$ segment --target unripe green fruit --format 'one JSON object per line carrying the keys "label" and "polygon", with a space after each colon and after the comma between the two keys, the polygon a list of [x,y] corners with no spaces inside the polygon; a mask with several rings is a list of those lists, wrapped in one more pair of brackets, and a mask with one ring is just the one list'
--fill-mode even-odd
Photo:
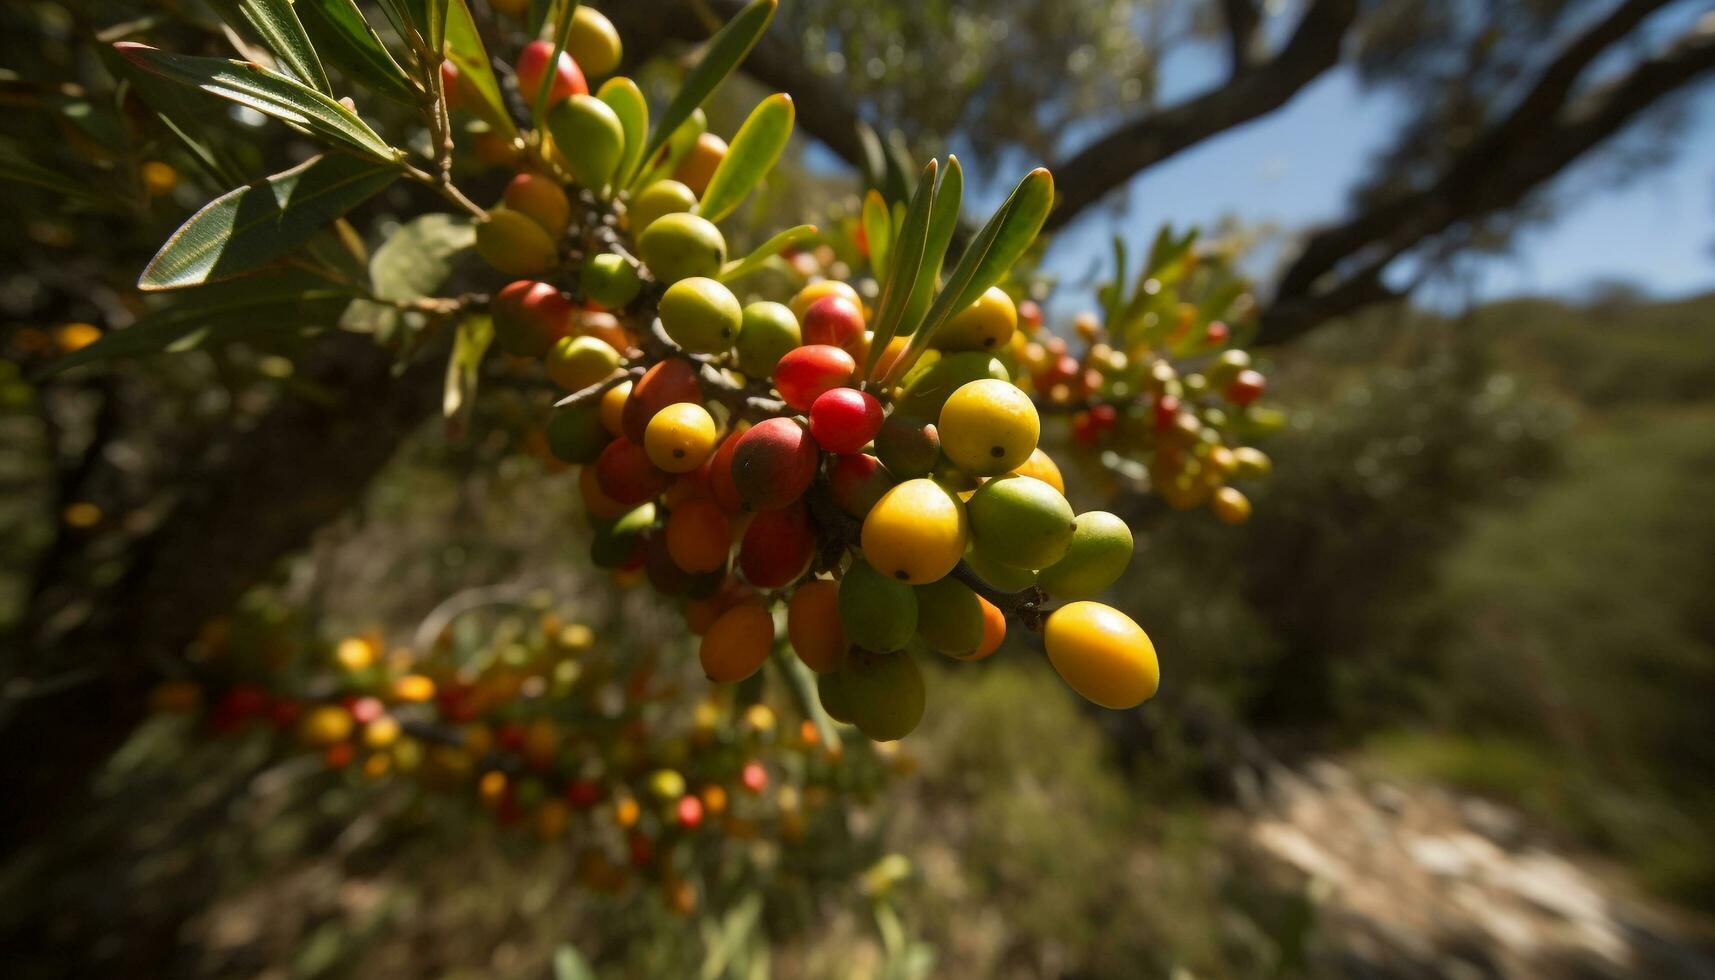
{"label": "unripe green fruit", "polygon": [[602,253],[589,258],[580,275],[579,286],[587,298],[607,309],[618,309],[626,306],[635,299],[641,288],[641,280],[636,270],[629,261],[622,256],[612,253]]}
{"label": "unripe green fruit", "polygon": [[771,377],[781,357],[801,344],[800,324],[788,307],[780,303],[763,301],[749,304],[743,308],[740,328],[735,346],[740,370],[751,378],[760,380]]}
{"label": "unripe green fruit", "polygon": [[611,569],[625,565],[634,555],[641,542],[641,534],[655,522],[656,508],[654,502],[648,502],[630,510],[610,524],[597,527],[592,537],[591,548],[591,560],[598,568]]}
{"label": "unripe green fruit", "polygon": [[869,651],[888,652],[903,649],[917,630],[917,597],[911,586],[881,573],[862,561],[856,561],[840,582],[839,607],[842,622],[848,641]]}
{"label": "unripe green fruit", "polygon": [[504,274],[517,277],[532,276],[548,271],[557,263],[557,253],[554,241],[538,223],[522,213],[503,207],[497,207],[488,212],[486,219],[476,227],[475,245],[478,254],[490,265]]}
{"label": "unripe green fruit", "polygon": [[964,555],[965,562],[982,581],[1003,592],[1018,592],[1031,587],[1037,584],[1038,574],[1033,570],[1018,568],[989,559],[977,552],[973,546]]}
{"label": "unripe green fruit", "polygon": [[730,348],[739,331],[742,320],[742,308],[732,292],[716,280],[698,275],[674,282],[665,292],[659,304],[659,315],[663,329],[671,339],[687,352],[707,354],[721,353]]}
{"label": "unripe green fruit", "polygon": [[1064,497],[1043,481],[1023,476],[1010,475],[989,480],[977,490],[966,504],[974,548],[986,557],[1015,567],[1037,569],[1048,567],[1064,557],[1076,529],[1074,513]]}
{"label": "unripe green fruit", "polygon": [[825,712],[836,721],[848,724],[852,722],[852,717],[837,670],[817,675],[817,689],[818,699]]}
{"label": "unripe green fruit", "polygon": [[633,235],[639,235],[656,220],[668,214],[687,213],[693,210],[699,202],[697,196],[687,185],[671,180],[660,180],[650,184],[632,197],[628,207],[629,226]]}
{"label": "unripe green fruit", "polygon": [[612,73],[619,65],[623,52],[620,36],[611,21],[599,12],[586,5],[580,5],[574,12],[571,28],[566,41],[566,50],[588,77],[599,78]]}
{"label": "unripe green fruit", "polygon": [[906,415],[897,411],[885,420],[874,441],[877,457],[897,479],[908,479],[926,476],[935,466],[940,456],[940,439],[935,426],[922,418]]}
{"label": "unripe green fruit", "polygon": [[955,657],[971,654],[980,646],[984,637],[984,622],[983,611],[976,595],[964,584],[948,577],[926,585],[916,586],[918,612],[917,633],[932,650]]}
{"label": "unripe green fruit", "polygon": [[560,339],[549,352],[545,360],[545,367],[550,379],[569,392],[577,392],[608,377],[620,366],[621,360],[619,353],[606,343],[593,337],[575,336]]}
{"label": "unripe green fruit", "polygon": [[838,676],[845,708],[850,713],[852,721],[866,736],[877,741],[893,741],[910,734],[921,720],[926,702],[926,694],[922,674],[911,654],[906,652],[880,654],[854,650]]}
{"label": "unripe green fruit", "polygon": [[895,403],[895,413],[935,421],[945,403],[960,387],[972,381],[984,379],[1009,380],[1010,375],[1002,361],[983,351],[950,353],[926,366],[912,370],[903,381],[901,394]]}
{"label": "unripe green fruit", "polygon": [[555,150],[564,158],[578,183],[599,193],[608,184],[624,154],[625,137],[623,125],[613,109],[596,97],[577,93],[548,111],[547,126],[553,138]]}
{"label": "unripe green fruit", "polygon": [[1043,569],[1035,582],[1056,599],[1088,599],[1115,583],[1131,563],[1131,528],[1125,526],[1125,522],[1104,510],[1090,510],[1078,515],[1071,543],[1066,549],[1066,557]]}
{"label": "unripe green fruit", "polygon": [[613,437],[602,424],[599,404],[592,403],[572,407],[555,412],[546,425],[546,435],[550,450],[559,460],[576,465],[585,465],[593,463],[602,450]]}
{"label": "unripe green fruit", "polygon": [[651,223],[638,239],[638,247],[644,260],[659,282],[666,284],[693,277],[712,277],[718,273],[726,258],[726,244],[719,230],[709,221],[692,214],[676,213],[666,215]]}

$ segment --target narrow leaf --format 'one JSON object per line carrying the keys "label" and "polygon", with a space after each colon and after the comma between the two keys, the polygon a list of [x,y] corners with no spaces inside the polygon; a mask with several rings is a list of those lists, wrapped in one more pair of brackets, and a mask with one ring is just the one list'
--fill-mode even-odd
{"label": "narrow leaf", "polygon": [[[474,244],[475,226],[467,217],[433,212],[413,219],[392,232],[375,251],[367,269],[371,293],[383,301],[406,301],[434,295],[449,278],[455,258]],[[401,322],[404,313],[393,305],[366,301],[354,302],[340,321],[343,329],[375,334],[381,342],[390,338]]]}
{"label": "narrow leaf", "polygon": [[295,81],[245,62],[173,54],[132,42],[119,42],[113,46],[125,57],[142,68],[320,134],[382,160],[398,161],[404,153],[391,147],[351,110],[324,94]]}
{"label": "narrow leaf", "polygon": [[461,320],[456,331],[453,350],[449,358],[444,384],[442,409],[445,417],[452,418],[474,401],[478,385],[480,364],[493,338],[492,319],[486,314],[471,314]]}
{"label": "narrow leaf", "polygon": [[737,132],[706,186],[697,212],[709,221],[718,221],[731,214],[774,167],[789,140],[795,120],[795,108],[790,95],[779,93],[765,99],[756,106]]}
{"label": "narrow leaf", "polygon": [[517,135],[517,129],[507,109],[482,40],[465,0],[448,0],[446,26],[446,55],[458,68],[463,81],[477,97],[473,111],[504,137],[511,139]]}
{"label": "narrow leaf", "polygon": [[898,326],[898,334],[913,335],[919,328],[935,294],[949,245],[960,221],[962,198],[962,168],[955,156],[949,155],[948,164],[940,179],[936,192],[919,276]]}
{"label": "narrow leaf", "polygon": [[871,270],[877,277],[885,277],[888,268],[887,261],[892,233],[892,222],[886,202],[878,190],[872,188],[866,194],[860,214],[860,225],[864,234]]}
{"label": "narrow leaf", "polygon": [[408,76],[392,56],[353,0],[297,0],[295,7],[316,49],[364,89],[399,104],[416,107],[417,96]]}
{"label": "narrow leaf", "polygon": [[916,170],[902,132],[896,129],[888,133],[883,143],[886,158],[887,192],[891,200],[904,203],[915,191],[915,184],[913,180]]}
{"label": "narrow leaf", "polygon": [[687,74],[679,91],[657,122],[642,159],[650,160],[685,119],[706,100],[719,85],[744,59],[760,38],[774,15],[779,0],[753,0],[712,37],[702,58]]}
{"label": "narrow leaf", "polygon": [[856,124],[862,155],[862,168],[867,186],[878,191],[885,191],[885,184],[887,165],[886,153],[879,135],[868,123],[860,119]]}
{"label": "narrow leaf", "polygon": [[[449,0],[424,0],[423,14],[425,22],[423,26],[426,31],[425,39],[429,50],[437,53],[444,52],[448,16]],[[433,68],[438,71],[439,65],[434,63]]]}
{"label": "narrow leaf", "polygon": [[810,241],[818,235],[818,229],[813,225],[806,224],[793,227],[776,234],[743,259],[728,262],[721,269],[715,278],[724,283],[734,282],[759,269],[770,259],[786,249]]}
{"label": "narrow leaf", "polygon": [[874,334],[864,368],[863,378],[870,378],[883,352],[897,333],[900,319],[921,274],[935,197],[938,162],[931,159],[925,167],[901,224],[873,325]]}
{"label": "narrow leaf", "polygon": [[568,41],[578,0],[562,0],[552,37],[554,44],[552,54],[546,63],[548,67],[542,74],[537,90],[532,97],[532,119],[536,130],[541,131],[545,129],[545,121],[548,104],[548,96],[557,77],[557,66]]}
{"label": "narrow leaf", "polygon": [[1053,204],[1053,180],[1047,169],[1038,168],[1026,176],[968,246],[948,281],[929,309],[923,327],[914,334],[910,343],[891,368],[886,380],[889,385],[903,375],[929,345],[942,324],[956,312],[971,304],[984,290],[1000,281],[1035,239]]}
{"label": "narrow leaf", "polygon": [[305,242],[318,230],[399,179],[397,168],[342,154],[320,156],[268,178],[228,192],[203,207],[175,231],[146,267],[138,284],[143,290],[163,290],[197,285],[254,271]]}
{"label": "narrow leaf", "polygon": [[264,42],[283,66],[300,80],[325,94],[332,95],[332,89],[321,62],[290,0],[225,0],[223,6],[240,17]]}
{"label": "narrow leaf", "polygon": [[94,204],[106,204],[102,196],[93,189],[69,177],[61,171],[40,166],[28,160],[8,144],[0,144],[0,180],[36,186],[67,197]]}
{"label": "narrow leaf", "polygon": [[598,91],[598,98],[614,110],[621,122],[625,137],[625,149],[616,173],[623,175],[634,172],[641,161],[648,134],[649,109],[643,93],[634,81],[627,77],[617,76],[604,83]]}

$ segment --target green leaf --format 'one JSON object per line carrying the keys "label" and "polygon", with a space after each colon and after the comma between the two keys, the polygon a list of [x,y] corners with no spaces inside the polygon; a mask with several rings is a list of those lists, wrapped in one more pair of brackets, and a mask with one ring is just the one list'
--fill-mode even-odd
{"label": "green leaf", "polygon": [[878,190],[871,188],[866,194],[861,211],[860,219],[867,243],[871,270],[878,276],[885,276],[892,233],[892,222],[886,202]]}
{"label": "green leaf", "polygon": [[449,358],[444,384],[442,409],[444,417],[451,418],[473,402],[478,386],[481,361],[493,339],[492,319],[488,314],[471,314],[461,319],[455,334],[453,350]]}
{"label": "green leaf", "polygon": [[1116,234],[1113,239],[1113,251],[1115,262],[1115,279],[1097,293],[1104,303],[1105,322],[1113,329],[1117,327],[1122,310],[1121,304],[1128,292],[1128,260],[1126,243],[1121,235]]}
{"label": "green leaf", "polygon": [[93,204],[107,205],[107,200],[92,188],[67,176],[63,172],[40,166],[30,161],[9,144],[0,144],[0,181],[8,181],[39,187],[67,197]]}
{"label": "green leaf", "polygon": [[417,93],[404,70],[392,56],[353,0],[297,0],[295,6],[317,50],[364,89],[396,103],[414,108],[417,104]]}
{"label": "green leaf", "polygon": [[774,167],[789,140],[795,120],[795,109],[791,97],[783,92],[765,99],[756,106],[738,131],[712,175],[700,201],[698,213],[709,221],[718,221],[731,214]]}
{"label": "green leaf", "polygon": [[919,328],[933,298],[945,260],[947,250],[960,221],[962,198],[962,168],[955,156],[949,155],[948,164],[942,175],[935,195],[921,267],[916,284],[899,322],[898,333],[904,335],[914,334]]}
{"label": "green leaf", "polygon": [[512,114],[506,111],[506,100],[500,97],[500,82],[494,78],[494,69],[488,62],[488,51],[482,47],[482,38],[464,0],[447,0],[447,59],[459,67],[459,75],[476,95],[476,104],[470,109],[508,140],[518,135],[518,127],[512,124]]}
{"label": "green leaf", "polygon": [[896,129],[889,132],[883,144],[886,158],[887,192],[890,198],[897,202],[905,202],[915,191],[914,177],[916,169],[902,132]]}
{"label": "green leaf", "polygon": [[617,173],[622,176],[634,172],[641,161],[648,132],[649,112],[647,102],[641,90],[632,79],[617,75],[603,84],[598,91],[597,97],[611,108],[620,119],[625,136],[625,148]]}
{"label": "green leaf", "polygon": [[396,162],[405,154],[391,147],[351,110],[324,94],[295,81],[245,62],[173,54],[132,42],[119,42],[113,46],[125,57],[143,69],[196,88],[317,133],[385,161]]}
{"label": "green leaf", "polygon": [[760,38],[774,15],[779,0],[754,0],[737,14],[712,37],[702,58],[687,74],[680,89],[657,122],[650,141],[643,155],[643,160],[651,160],[683,121],[708,98],[719,85],[744,59]]}
{"label": "green leaf", "polygon": [[887,156],[880,137],[872,126],[860,119],[856,124],[862,155],[861,169],[868,187],[885,193],[885,186],[887,166]]}
{"label": "green leaf", "polygon": [[[376,250],[370,261],[368,272],[372,294],[383,301],[406,301],[434,295],[450,276],[455,257],[474,246],[475,224],[464,216],[435,213],[421,216],[399,227]],[[353,303],[340,322],[343,329],[376,334],[381,340],[390,337],[400,324],[403,312],[389,304],[359,300]]]}
{"label": "green leaf", "polygon": [[596,980],[596,973],[573,945],[563,944],[555,951],[553,963],[554,980]]}
{"label": "green leaf", "polygon": [[280,62],[299,80],[330,96],[332,89],[321,62],[290,0],[224,0],[222,6],[228,10],[228,20],[234,12],[260,37]]}
{"label": "green leaf", "polygon": [[[423,0],[423,15],[427,29],[426,40],[429,51],[438,53],[444,51],[448,16],[449,0]],[[438,71],[439,66],[437,62],[430,67]]]}
{"label": "green leaf", "polygon": [[886,379],[890,385],[905,373],[928,346],[941,325],[955,313],[969,305],[989,287],[998,283],[1029,247],[1039,232],[1053,204],[1053,180],[1047,169],[1037,168],[1026,176],[968,246],[948,281],[929,309],[923,327],[915,333],[905,351],[897,358]]}
{"label": "green leaf", "polygon": [[771,655],[783,669],[788,681],[788,686],[803,715],[813,723],[824,746],[841,745],[840,735],[831,718],[822,707],[814,674],[797,656],[785,654],[783,646],[776,645]]}
{"label": "green leaf", "polygon": [[354,293],[351,289],[295,269],[218,283],[171,294],[171,302],[144,315],[127,328],[108,332],[99,340],[45,366],[41,376],[49,376],[80,365],[105,360],[188,350],[201,346],[261,336],[285,329],[332,326]]}
{"label": "green leaf", "polygon": [[229,278],[258,269],[308,240],[315,232],[399,179],[398,169],[341,153],[317,157],[263,180],[232,190],[204,206],[174,232],[146,267],[137,285],[144,290],[174,289]]}
{"label": "green leaf", "polygon": [[937,161],[931,159],[926,165],[908,206],[893,247],[892,261],[886,276],[873,325],[874,336],[871,342],[863,373],[865,379],[870,378],[883,352],[898,332],[901,317],[921,274],[936,192],[936,181],[939,168]]}
{"label": "green leaf", "polygon": [[532,99],[532,118],[535,130],[544,131],[548,105],[548,97],[557,74],[556,68],[567,44],[578,4],[577,0],[562,0],[552,35],[554,46],[550,57],[546,63],[549,67],[543,73]]}
{"label": "green leaf", "polygon": [[726,263],[716,276],[717,280],[726,283],[734,282],[761,268],[772,258],[785,249],[814,239],[819,233],[816,226],[805,224],[790,228],[774,235],[746,257]]}

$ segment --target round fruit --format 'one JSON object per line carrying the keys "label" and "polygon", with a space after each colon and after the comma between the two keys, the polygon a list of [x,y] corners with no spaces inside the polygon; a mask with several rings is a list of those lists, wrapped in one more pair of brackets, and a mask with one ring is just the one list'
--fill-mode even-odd
{"label": "round fruit", "polygon": [[887,652],[903,649],[917,630],[918,607],[916,595],[908,584],[890,577],[863,561],[855,561],[839,583],[838,609],[845,636],[851,644],[870,651]]}
{"label": "round fruit", "polygon": [[707,486],[716,503],[729,514],[736,514],[745,509],[733,479],[732,459],[742,436],[747,429],[736,428],[724,438],[707,465]]}
{"label": "round fruit", "polygon": [[886,493],[864,519],[860,542],[865,560],[884,574],[909,584],[924,584],[944,577],[961,560],[968,537],[965,507],[955,496],[930,479],[919,478],[903,482]]}
{"label": "round fruit", "polygon": [[982,581],[1003,592],[1018,592],[1036,585],[1038,576],[1035,571],[1007,565],[987,558],[979,553],[973,547],[965,553],[964,560]]}
{"label": "round fruit", "polygon": [[1012,472],[1018,475],[1032,477],[1047,483],[1064,495],[1066,490],[1063,476],[1057,464],[1041,448],[1037,448],[1032,453],[1028,460]]}
{"label": "round fruit", "polygon": [[632,381],[627,380],[607,390],[600,399],[600,410],[603,427],[612,435],[617,436],[623,434],[623,421],[624,409],[634,385]]}
{"label": "round fruit", "polygon": [[599,194],[612,178],[624,154],[625,138],[623,124],[614,110],[599,99],[586,94],[575,94],[549,111],[546,122],[556,152],[563,157],[577,182]]}
{"label": "round fruit", "polygon": [[773,620],[766,606],[759,600],[750,600],[736,605],[720,616],[710,627],[703,638],[699,650],[699,660],[706,676],[718,683],[736,683],[755,673],[767,659],[772,647],[774,636]]}
{"label": "round fruit", "polygon": [[877,741],[890,741],[902,738],[915,729],[924,712],[926,697],[921,671],[909,653],[874,653],[854,650],[838,676],[844,705],[853,723],[868,737]]}
{"label": "round fruit", "polygon": [[731,466],[732,479],[740,499],[746,508],[753,510],[769,510],[787,506],[801,497],[814,478],[819,460],[819,448],[803,425],[790,418],[770,418],[745,431],[734,449]]}
{"label": "round fruit", "polygon": [[680,182],[669,180],[662,180],[650,184],[632,197],[627,211],[630,228],[633,235],[639,235],[656,220],[668,214],[690,212],[698,203],[697,195]]}
{"label": "round fruit", "polygon": [[692,500],[682,504],[671,512],[666,523],[665,536],[669,554],[680,568],[695,575],[724,569],[730,553],[733,533],[730,521],[725,512],[714,502],[706,500]]}
{"label": "round fruit", "polygon": [[1225,387],[1223,393],[1225,398],[1230,402],[1241,407],[1248,406],[1260,398],[1266,387],[1266,379],[1261,373],[1254,370],[1247,369],[1239,372]]}
{"label": "round fruit", "polygon": [[894,407],[895,414],[937,420],[946,401],[962,386],[972,381],[986,379],[1009,381],[1011,375],[1001,361],[985,352],[960,352],[945,354],[938,359],[913,369],[905,378]]}
{"label": "round fruit", "polygon": [[821,673],[817,678],[817,691],[818,699],[824,711],[835,721],[849,724],[852,720],[848,705],[845,699],[839,674],[835,672]]}
{"label": "round fruit", "polygon": [[801,336],[799,323],[786,305],[763,301],[749,304],[743,308],[735,349],[740,371],[756,379],[765,379],[772,376],[780,359],[788,352],[800,346]]}
{"label": "round fruit", "polygon": [[620,36],[611,21],[594,8],[581,4],[574,12],[571,28],[566,41],[566,50],[580,67],[591,76],[599,78],[612,73],[619,65],[623,52]]}
{"label": "round fruit", "polygon": [[938,431],[934,425],[919,418],[903,415],[897,411],[885,420],[875,437],[876,455],[894,476],[906,479],[925,476],[932,471],[940,457],[941,443]]}
{"label": "round fruit", "polygon": [[599,406],[585,403],[553,413],[546,426],[546,436],[550,450],[557,459],[576,465],[585,465],[593,462],[612,437],[603,426]]}
{"label": "round fruit", "polygon": [[1249,499],[1237,489],[1223,486],[1214,491],[1210,506],[1216,517],[1224,523],[1232,525],[1241,525],[1249,519],[1252,509]]}
{"label": "round fruit", "polygon": [[979,598],[964,584],[950,577],[916,587],[917,601],[917,633],[931,649],[950,656],[961,657],[973,654],[982,644],[985,633],[984,613]]}
{"label": "round fruit", "polygon": [[801,317],[803,342],[807,344],[825,344],[849,350],[863,341],[864,327],[863,315],[858,302],[841,295],[831,294],[818,298],[807,307]]}
{"label": "round fruit", "polygon": [[698,135],[695,141],[678,163],[672,175],[672,179],[681,182],[699,196],[704,192],[715,171],[728,152],[727,142],[713,133],[703,132]]}
{"label": "round fruit", "polygon": [[1023,465],[1035,450],[1040,433],[1040,421],[1036,410],[1028,395],[1008,382],[986,379],[967,383],[953,393],[941,410],[938,425],[943,451],[954,464],[973,475],[984,476],[998,475]]}
{"label": "round fruit", "polygon": [[1272,472],[1272,462],[1266,454],[1252,447],[1239,447],[1233,451],[1235,466],[1234,475],[1241,479],[1264,479]]}
{"label": "round fruit", "polygon": [[637,271],[627,259],[617,254],[604,252],[591,257],[586,263],[580,274],[579,287],[587,298],[608,309],[618,309],[626,306],[635,299],[642,286]]}
{"label": "round fruit", "polygon": [[828,470],[828,487],[835,504],[848,514],[859,519],[866,516],[883,495],[896,484],[893,478],[874,456],[858,453],[837,456],[830,464]]}
{"label": "round fruit", "polygon": [[684,402],[666,406],[651,419],[646,428],[644,446],[651,462],[666,472],[677,474],[697,469],[715,450],[719,437],[714,421],[708,411],[699,404]]}
{"label": "round fruit", "polygon": [[570,221],[570,203],[563,189],[553,180],[538,174],[520,173],[510,182],[503,194],[503,205],[534,220],[556,241],[565,233]]}
{"label": "round fruit", "polygon": [[665,284],[696,276],[712,277],[719,271],[726,258],[726,244],[719,230],[704,218],[688,213],[664,214],[650,223],[638,237],[637,242],[641,256],[658,281]]}
{"label": "round fruit", "polygon": [[947,320],[935,334],[934,347],[947,351],[998,351],[1004,349],[1015,332],[1017,324],[1017,310],[1010,296],[998,287],[990,287],[970,305]]}
{"label": "round fruit", "polygon": [[1054,564],[1041,570],[1037,583],[1053,597],[1060,599],[1087,599],[1100,593],[1116,582],[1128,566],[1133,552],[1133,536],[1123,520],[1109,512],[1091,511],[1076,516],[1072,539],[1064,557]]}
{"label": "round fruit", "polygon": [[549,352],[545,360],[545,369],[550,379],[569,392],[580,391],[609,377],[620,367],[621,356],[609,345],[590,336],[562,337]]}
{"label": "round fruit", "polygon": [[855,453],[871,442],[883,423],[883,407],[874,396],[853,388],[833,388],[817,397],[810,410],[809,421],[811,434],[823,450],[836,453]]}
{"label": "round fruit", "polygon": [[831,580],[818,579],[803,584],[795,590],[788,604],[788,639],[799,658],[812,670],[819,674],[826,674],[838,668],[849,645],[841,621],[839,610],[840,584]]}
{"label": "round fruit", "polygon": [[595,520],[612,520],[627,512],[631,508],[609,497],[601,488],[596,466],[590,465],[582,468],[578,475],[579,490],[588,516]]}
{"label": "round fruit", "polygon": [[548,271],[558,262],[555,242],[542,227],[526,215],[505,207],[496,207],[488,212],[484,220],[476,228],[475,247],[479,255],[492,267],[509,276],[532,276]]}
{"label": "round fruit", "polygon": [[[527,104],[534,105],[548,63],[553,54],[554,44],[538,39],[526,45],[520,54],[516,67],[516,76],[520,93]],[[587,95],[589,91],[586,79],[578,65],[567,52],[561,51],[554,79],[550,84],[548,105],[553,106],[576,94]]]}
{"label": "round fruit", "polygon": [[1004,613],[994,604],[979,596],[978,600],[983,616],[984,633],[982,641],[973,653],[957,658],[973,662],[984,660],[995,652],[1004,640],[1006,633],[1006,621]]}
{"label": "round fruit", "polygon": [[815,532],[802,505],[793,505],[757,513],[745,529],[738,552],[738,566],[745,579],[758,588],[770,590],[782,588],[802,577],[814,556],[816,544]]}
{"label": "round fruit", "polygon": [[967,503],[972,545],[984,557],[1015,567],[1037,569],[1048,567],[1064,557],[1076,529],[1074,513],[1064,497],[1047,484],[1034,478],[1008,475],[989,480],[976,490]]}
{"label": "round fruit", "polygon": [[625,400],[621,420],[623,434],[634,442],[643,443],[648,423],[657,412],[668,405],[682,402],[701,403],[703,399],[696,367],[689,362],[678,358],[669,358],[658,363],[637,380]]}
{"label": "round fruit", "polygon": [[318,747],[325,747],[347,740],[352,734],[355,726],[354,721],[348,709],[340,705],[325,704],[316,707],[304,716],[299,729],[300,736],[307,744]]}
{"label": "round fruit", "polygon": [[495,296],[491,304],[491,314],[496,340],[504,351],[515,356],[540,358],[548,352],[557,340],[571,333],[572,305],[557,288],[548,283],[530,280],[518,280],[502,288]]}
{"label": "round fruit", "polygon": [[638,505],[659,495],[672,483],[671,476],[654,465],[641,445],[622,437],[608,444],[599,455],[594,466],[601,490],[611,499],[621,504]]}
{"label": "round fruit", "polygon": [[790,350],[780,359],[774,373],[774,385],[789,406],[802,412],[808,412],[816,399],[826,391],[846,385],[856,371],[856,363],[852,355],[837,346],[815,345]]}
{"label": "round fruit", "polygon": [[743,313],[739,302],[729,289],[714,279],[697,276],[678,280],[667,289],[659,304],[659,315],[663,329],[671,339],[683,349],[692,353],[714,354],[723,352],[730,348],[740,329]]}
{"label": "round fruit", "polygon": [[844,297],[861,308],[861,299],[855,288],[840,280],[824,279],[805,286],[796,294],[788,304],[795,317],[802,320],[809,306],[819,298],[831,295]]}
{"label": "round fruit", "polygon": [[1154,646],[1145,632],[1133,620],[1117,610],[1095,602],[1079,601],[1060,607],[1049,615],[1044,632],[1045,647],[1052,665],[1063,680],[1083,697],[1101,706],[1116,709],[1131,709],[1154,695],[1159,685],[1159,666]]}

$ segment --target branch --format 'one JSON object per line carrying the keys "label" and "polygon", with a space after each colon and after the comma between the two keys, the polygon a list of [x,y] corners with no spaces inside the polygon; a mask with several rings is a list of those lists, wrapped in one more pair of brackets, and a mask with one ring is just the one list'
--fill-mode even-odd
{"label": "branch", "polygon": [[1236,77],[1252,69],[1261,21],[1260,11],[1251,0],[1221,0],[1221,13],[1227,35],[1231,76]]}

